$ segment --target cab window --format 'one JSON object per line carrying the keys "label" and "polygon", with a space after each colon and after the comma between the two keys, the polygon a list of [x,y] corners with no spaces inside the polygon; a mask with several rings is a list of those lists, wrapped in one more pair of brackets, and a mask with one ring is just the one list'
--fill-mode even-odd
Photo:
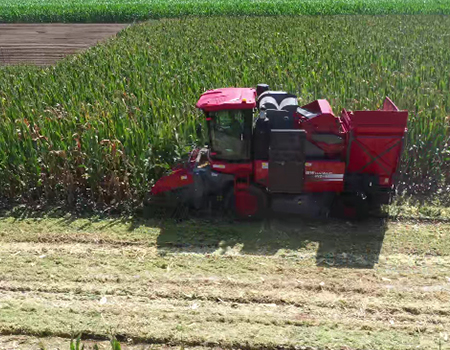
{"label": "cab window", "polygon": [[245,110],[221,110],[223,111],[211,112],[210,115],[211,119],[210,123],[212,150],[216,155],[216,158],[231,160],[248,160],[250,156],[249,127],[251,135],[251,119],[252,115],[251,111]]}

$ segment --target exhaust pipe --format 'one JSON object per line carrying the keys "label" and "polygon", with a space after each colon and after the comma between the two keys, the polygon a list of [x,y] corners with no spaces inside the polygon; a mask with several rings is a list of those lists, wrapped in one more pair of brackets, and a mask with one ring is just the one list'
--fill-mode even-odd
{"label": "exhaust pipe", "polygon": [[267,91],[269,91],[269,85],[265,84],[258,84],[256,89],[257,97],[258,97],[263,93]]}

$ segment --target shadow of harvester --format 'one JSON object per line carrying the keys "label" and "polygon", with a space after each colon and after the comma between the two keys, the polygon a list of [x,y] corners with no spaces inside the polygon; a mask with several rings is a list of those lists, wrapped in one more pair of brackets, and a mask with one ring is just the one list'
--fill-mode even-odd
{"label": "shadow of harvester", "polygon": [[239,222],[229,222],[218,220],[201,220],[197,219],[177,223],[173,221],[165,221],[160,224],[161,231],[157,239],[157,246],[160,251],[174,250],[180,252],[187,252],[223,254],[231,254],[235,253],[257,255],[287,256],[300,259],[314,259],[317,265],[327,267],[364,268],[373,268],[378,261],[386,229],[386,223],[384,219],[372,219],[366,222],[350,223],[334,220],[320,221],[307,221],[290,217],[278,217],[257,223]]}
{"label": "shadow of harvester", "polygon": [[376,218],[362,222],[348,222],[330,219],[322,221],[307,220],[287,215],[269,218],[262,222],[243,222],[213,218],[203,219],[199,217],[181,221],[167,219],[161,220],[152,219],[145,220],[138,216],[131,218],[107,216],[101,218],[94,216],[67,215],[66,210],[42,211],[18,207],[8,213],[7,217],[13,217],[17,220],[48,217],[57,218],[59,225],[69,225],[79,219],[87,219],[77,230],[82,230],[95,222],[103,223],[103,219],[108,219],[97,229],[104,230],[119,225],[126,225],[129,233],[142,226],[157,229],[156,244],[158,251],[163,254],[169,251],[205,254],[237,254],[276,256],[298,259],[314,259],[317,265],[327,267],[350,268],[373,268],[378,261],[387,227],[386,219]]}

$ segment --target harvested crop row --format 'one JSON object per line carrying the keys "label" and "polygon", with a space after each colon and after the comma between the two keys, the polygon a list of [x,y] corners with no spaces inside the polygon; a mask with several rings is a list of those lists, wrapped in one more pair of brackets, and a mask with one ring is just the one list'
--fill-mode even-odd
{"label": "harvested crop row", "polygon": [[2,23],[0,27],[0,65],[34,64],[39,65],[50,65],[67,56],[89,48],[101,41],[114,35],[128,25],[124,24],[107,24],[103,23],[85,24],[65,24],[61,23],[55,24],[24,24]]}
{"label": "harvested crop row", "polygon": [[400,16],[378,17],[362,16],[357,17],[330,17],[325,21],[315,17],[283,17],[250,19],[225,17],[159,21],[129,28],[108,43],[67,59],[56,66],[44,69],[22,67],[0,69],[0,196],[11,198],[61,200],[72,205],[117,205],[138,203],[153,181],[184,154],[195,140],[195,130],[199,115],[194,106],[199,95],[207,89],[228,86],[254,86],[263,81],[275,89],[285,89],[300,96],[300,102],[305,103],[318,98],[328,98],[337,115],[342,107],[350,109],[377,108],[387,94],[401,107],[410,111],[410,122],[399,184],[415,193],[442,191],[450,184],[448,117],[450,110],[450,97],[447,63],[450,59],[449,30],[450,18],[437,16]]}
{"label": "harvested crop row", "polygon": [[5,0],[0,6],[0,22],[127,22],[152,18],[177,17],[192,15],[208,16],[213,15],[243,15],[247,16],[264,15],[322,15],[355,14],[450,14],[450,3],[439,0],[342,0],[275,0],[267,1],[237,0],[188,0],[184,1],[144,0],[48,0],[44,2],[37,0]]}
{"label": "harvested crop row", "polygon": [[[448,224],[387,223],[384,235],[379,236],[380,222],[374,221],[356,226],[334,222],[332,231],[327,223],[300,222],[287,228],[285,221],[273,221],[270,229],[259,230],[258,241],[265,242],[259,247],[247,247],[248,242],[255,241],[257,224],[228,226],[228,231],[220,223],[193,221],[188,225],[200,225],[212,235],[208,237],[210,250],[205,251],[202,241],[191,241],[190,246],[172,250],[166,246],[177,237],[186,238],[186,226],[147,222],[69,220],[48,218],[20,220],[0,219],[0,308],[0,335],[68,336],[81,331],[87,337],[106,339],[109,331],[119,334],[121,340],[152,343],[168,343],[188,346],[243,347],[253,349],[308,346],[333,349],[350,348],[403,349],[417,348],[431,349],[444,335],[450,322],[449,263]],[[318,267],[317,255],[330,256],[339,251],[349,256],[359,251],[368,251],[370,240],[379,242],[378,260],[372,269],[363,269],[349,263],[336,268],[326,264]],[[38,243],[41,236],[49,236],[55,232],[65,232],[65,242]],[[105,238],[105,243],[69,241],[78,234]],[[136,239],[136,246],[117,246],[109,243],[127,235]],[[418,248],[415,252],[403,251],[399,243],[408,240]],[[318,248],[313,240],[321,240],[323,249]],[[234,240],[219,233],[229,231]],[[346,241],[345,246],[335,245],[335,241]],[[441,251],[435,252],[432,246],[442,246]],[[433,242],[429,246],[421,245],[423,241]],[[213,229],[220,225],[220,232]]]}

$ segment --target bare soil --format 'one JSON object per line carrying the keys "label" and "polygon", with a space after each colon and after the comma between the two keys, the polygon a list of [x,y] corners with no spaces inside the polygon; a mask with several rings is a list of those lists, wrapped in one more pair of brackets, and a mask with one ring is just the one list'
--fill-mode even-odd
{"label": "bare soil", "polygon": [[0,222],[0,349],[67,349],[71,335],[82,333],[89,344],[96,341],[106,350],[111,332],[121,340],[123,348],[140,349],[167,347],[270,349],[439,349],[448,349],[450,328],[450,223],[372,220],[366,223],[316,222],[273,220],[260,223],[235,223],[197,219],[184,222],[153,222],[134,220],[99,220],[68,217],[25,219],[5,217]]}
{"label": "bare soil", "polygon": [[113,36],[128,25],[123,24],[0,24],[0,65],[30,64],[41,65],[48,65],[52,64],[68,55],[81,51],[90,47],[101,41]]}

